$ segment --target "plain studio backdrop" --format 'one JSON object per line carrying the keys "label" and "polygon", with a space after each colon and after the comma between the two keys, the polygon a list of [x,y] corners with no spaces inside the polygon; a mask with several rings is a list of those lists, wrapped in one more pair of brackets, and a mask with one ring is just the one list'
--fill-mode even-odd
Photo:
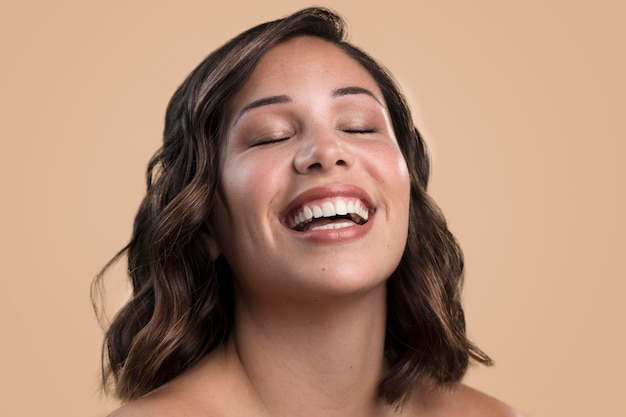
{"label": "plain studio backdrop", "polygon": [[[495,368],[471,368],[466,381],[533,416],[626,416],[626,368],[624,243],[626,123],[626,9],[622,0],[578,1],[354,1],[321,2],[343,14],[349,22],[351,39],[390,68],[409,98],[418,125],[433,151],[432,194],[441,206],[465,252],[467,263],[464,295],[469,335],[497,361]],[[144,190],[144,172],[147,161],[160,144],[165,107],[172,93],[194,66],[211,51],[249,26],[286,15],[311,3],[300,1],[42,1],[4,2],[0,8],[0,116],[1,120],[0,169],[0,416],[103,416],[117,404],[104,399],[97,389],[102,332],[90,307],[89,288],[93,276],[129,238],[133,219]],[[108,275],[107,305],[114,310],[125,298],[123,263]]]}

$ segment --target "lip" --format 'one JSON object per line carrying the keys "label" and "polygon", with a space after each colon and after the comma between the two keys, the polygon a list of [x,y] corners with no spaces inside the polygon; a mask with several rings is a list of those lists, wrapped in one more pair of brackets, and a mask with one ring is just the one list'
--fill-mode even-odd
{"label": "lip", "polygon": [[[367,233],[371,227],[376,209],[372,199],[366,191],[356,185],[340,183],[334,183],[328,185],[311,188],[297,195],[286,207],[280,214],[280,221],[291,233],[308,240],[324,242],[334,242],[347,239],[352,239]],[[296,210],[306,204],[325,199],[338,198],[338,197],[355,198],[360,200],[369,211],[369,218],[368,222],[362,225],[340,229],[326,230],[318,230],[303,232],[294,231],[288,225],[288,217]]]}

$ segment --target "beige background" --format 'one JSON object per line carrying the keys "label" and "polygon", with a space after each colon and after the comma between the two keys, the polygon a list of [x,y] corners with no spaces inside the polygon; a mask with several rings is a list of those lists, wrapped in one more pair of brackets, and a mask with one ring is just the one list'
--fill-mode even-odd
{"label": "beige background", "polygon": [[[384,62],[397,77],[411,100],[418,124],[432,148],[434,163],[432,192],[443,208],[467,255],[466,306],[470,336],[498,361],[494,369],[472,369],[466,381],[535,416],[626,416],[626,369],[624,239],[626,228],[625,214],[626,90],[626,8],[621,1],[462,1],[352,1],[325,2],[348,17],[353,41]],[[245,2],[235,1],[35,1],[2,2],[0,9],[0,278],[0,416],[102,416],[116,405],[98,395],[99,349],[102,335],[91,309],[88,292],[92,276],[128,240],[133,218],[143,191],[143,172],[148,159],[159,144],[165,106],[174,89],[204,56],[231,37],[254,24],[287,14],[310,3],[302,1]],[[110,276],[109,305],[120,303],[124,268],[119,265]]]}

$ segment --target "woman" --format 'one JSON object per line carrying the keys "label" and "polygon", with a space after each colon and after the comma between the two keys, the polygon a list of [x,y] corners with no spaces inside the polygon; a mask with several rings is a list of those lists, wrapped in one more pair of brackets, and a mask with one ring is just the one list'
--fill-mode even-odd
{"label": "woman", "polygon": [[109,327],[105,342],[106,370],[118,397],[127,402],[113,416],[319,416],[514,415],[506,405],[460,384],[470,359],[489,365],[491,360],[467,340],[459,292],[463,266],[462,254],[435,204],[426,194],[429,171],[428,156],[402,96],[388,74],[366,54],[345,42],[343,21],[330,11],[314,8],[245,31],[204,60],[175,93],[167,109],[164,143],[149,165],[147,194],[137,215],[132,239],[126,249],[135,294]]}

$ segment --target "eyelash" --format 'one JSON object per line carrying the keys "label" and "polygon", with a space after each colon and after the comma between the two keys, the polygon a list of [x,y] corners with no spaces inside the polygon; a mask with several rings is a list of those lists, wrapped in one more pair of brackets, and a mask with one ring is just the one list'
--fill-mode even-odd
{"label": "eyelash", "polygon": [[275,138],[267,139],[260,139],[254,142],[251,146],[254,147],[258,146],[271,144],[276,143],[278,143],[289,139],[291,137],[286,136],[286,137]]}
{"label": "eyelash", "polygon": [[350,129],[346,129],[342,130],[346,133],[355,134],[365,134],[374,133],[377,131],[373,128],[352,128]]}
{"label": "eyelash", "polygon": [[[284,137],[268,139],[260,139],[251,145],[253,147],[271,144],[278,143],[290,139],[290,136],[286,136]],[[349,134],[368,134],[375,133],[377,129],[371,128],[350,128],[344,129],[342,131]]]}

